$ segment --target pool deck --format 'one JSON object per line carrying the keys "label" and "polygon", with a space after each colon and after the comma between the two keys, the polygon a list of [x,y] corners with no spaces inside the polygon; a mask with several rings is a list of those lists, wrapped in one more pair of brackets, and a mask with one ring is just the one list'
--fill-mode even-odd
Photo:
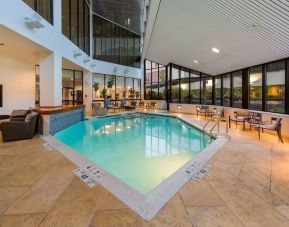
{"label": "pool deck", "polygon": [[[229,132],[232,139],[224,145],[210,161],[212,168],[201,182],[190,180],[162,209],[150,222],[146,222],[100,185],[90,188],[71,172],[77,167],[69,161],[57,151],[49,151],[42,146],[44,142],[40,137],[31,140],[0,144],[0,227],[19,226],[75,226],[79,227],[88,226],[185,226],[289,226],[289,143],[287,139],[283,145],[278,141],[276,136],[268,133],[262,134],[260,142],[256,131],[242,131],[241,124],[237,129],[231,128]],[[185,119],[201,126],[205,122],[192,115],[182,115]]]}

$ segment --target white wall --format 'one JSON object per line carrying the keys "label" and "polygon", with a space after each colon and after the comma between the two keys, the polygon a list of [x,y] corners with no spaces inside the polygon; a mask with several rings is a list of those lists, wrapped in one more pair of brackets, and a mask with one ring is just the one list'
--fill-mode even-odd
{"label": "white wall", "polygon": [[35,106],[35,65],[0,55],[0,82],[3,86],[3,107],[0,107],[0,114],[10,114],[13,109],[27,109]]}

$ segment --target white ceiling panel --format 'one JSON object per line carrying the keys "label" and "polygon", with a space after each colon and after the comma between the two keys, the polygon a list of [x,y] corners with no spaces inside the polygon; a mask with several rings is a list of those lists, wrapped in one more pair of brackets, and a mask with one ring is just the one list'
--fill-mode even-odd
{"label": "white ceiling panel", "polygon": [[[215,75],[283,58],[289,57],[289,1],[285,0],[187,0],[161,0],[153,31],[150,39],[146,39],[149,43],[145,58],[164,64],[174,63],[210,74]],[[218,48],[221,52],[217,55],[210,50],[214,47]],[[192,63],[194,59],[198,60],[199,64]]]}

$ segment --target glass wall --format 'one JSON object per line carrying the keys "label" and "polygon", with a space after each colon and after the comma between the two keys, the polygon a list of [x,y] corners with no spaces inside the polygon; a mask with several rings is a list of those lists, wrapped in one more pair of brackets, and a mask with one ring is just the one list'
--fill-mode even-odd
{"label": "glass wall", "polygon": [[258,67],[254,67],[250,68],[249,73],[249,108],[253,110],[262,110],[262,66],[256,66]]}
{"label": "glass wall", "polygon": [[22,0],[28,5],[41,16],[47,21],[51,24],[53,24],[53,0]]}
{"label": "glass wall", "polygon": [[145,61],[146,72],[145,75],[145,84],[146,90],[145,95],[145,99],[152,100],[164,100],[166,97],[166,67],[160,64],[146,60]]}
{"label": "glass wall", "polygon": [[171,71],[172,72],[171,79],[171,102],[179,102],[180,100],[180,86],[179,71],[179,67],[177,66],[172,66]]}
{"label": "glass wall", "polygon": [[99,101],[103,103],[105,98],[111,98],[115,103],[119,105],[122,98],[126,98],[128,100],[140,100],[141,98],[141,80],[136,78],[123,77],[119,76],[108,75],[98,74],[94,74],[92,78],[93,92],[92,96],[94,101]]}
{"label": "glass wall", "polygon": [[73,70],[63,69],[62,74],[62,101],[63,105],[68,105],[83,104],[83,74],[81,71],[77,71]]}
{"label": "glass wall", "polygon": [[87,54],[90,55],[90,9],[88,5],[85,0],[62,0],[62,33]]}
{"label": "glass wall", "polygon": [[181,93],[180,102],[183,103],[189,103],[190,101],[190,70],[185,68],[181,68],[180,73],[180,86],[181,90],[180,95]]}
{"label": "glass wall", "polygon": [[211,105],[212,103],[212,95],[213,87],[212,78],[209,76],[205,74],[203,74],[204,78],[201,78],[203,87],[202,103],[207,105]]}
{"label": "glass wall", "polygon": [[233,86],[232,89],[232,96],[233,100],[232,101],[232,106],[236,108],[242,108],[242,75],[242,71],[237,71],[232,73]]}
{"label": "glass wall", "polygon": [[222,105],[225,106],[231,106],[231,76],[230,74],[226,74],[224,75],[223,76],[223,80],[222,84],[223,90],[222,94],[223,98],[223,102]]}
{"label": "glass wall", "polygon": [[190,103],[197,104],[201,103],[200,102],[200,73],[195,71],[191,71],[190,78]]}
{"label": "glass wall", "polygon": [[[150,99],[152,90],[158,88],[158,93],[160,98],[161,90],[165,91],[165,85],[161,88],[162,84],[166,84],[168,91],[168,102],[177,103],[181,103],[204,104],[211,105],[211,104],[230,107],[272,112],[284,114],[289,114],[289,84],[289,59],[267,63],[257,66],[246,68],[221,75],[216,75],[213,80],[212,76],[202,73],[174,64],[169,64],[166,72],[168,73],[167,80],[161,80],[159,75],[158,83],[153,70],[158,65],[147,60],[146,63],[146,99]],[[160,68],[158,70],[160,76]],[[212,99],[214,93],[214,99]]]}
{"label": "glass wall", "polygon": [[115,63],[138,68],[140,67],[140,37],[139,35],[125,29],[124,28],[96,15],[93,15],[93,40],[94,46],[93,55],[94,59]]}
{"label": "glass wall", "polygon": [[216,76],[215,79],[215,105],[222,105],[222,77],[220,76]]}
{"label": "glass wall", "polygon": [[266,110],[270,112],[285,113],[285,61],[279,61],[281,62],[277,62],[269,64],[266,67]]}

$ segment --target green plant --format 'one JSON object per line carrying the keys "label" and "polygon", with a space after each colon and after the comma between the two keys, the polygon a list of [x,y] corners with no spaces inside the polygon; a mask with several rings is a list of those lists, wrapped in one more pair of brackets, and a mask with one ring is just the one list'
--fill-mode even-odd
{"label": "green plant", "polygon": [[140,97],[140,91],[135,91],[135,95],[137,99],[138,98]]}
{"label": "green plant", "polygon": [[129,91],[130,97],[133,98],[135,94],[135,90],[132,88],[130,88]]}
{"label": "green plant", "polygon": [[94,82],[93,84],[93,88],[96,93],[99,89],[99,82]]}
{"label": "green plant", "polygon": [[107,96],[107,89],[105,88],[100,91],[100,92],[103,98],[105,99]]}
{"label": "green plant", "polygon": [[112,76],[107,82],[107,88],[112,88],[115,83],[116,79],[116,76]]}

